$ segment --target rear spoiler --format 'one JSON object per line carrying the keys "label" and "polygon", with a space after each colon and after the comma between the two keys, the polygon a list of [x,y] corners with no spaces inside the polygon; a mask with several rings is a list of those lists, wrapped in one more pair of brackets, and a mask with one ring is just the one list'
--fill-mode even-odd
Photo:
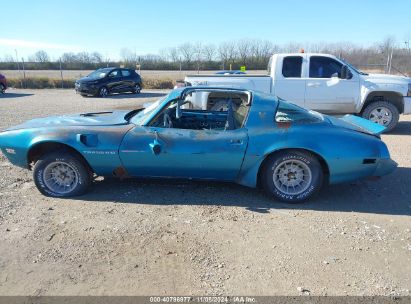
{"label": "rear spoiler", "polygon": [[362,132],[374,135],[380,135],[386,128],[383,126],[358,116],[348,114],[338,119],[340,119],[352,125]]}

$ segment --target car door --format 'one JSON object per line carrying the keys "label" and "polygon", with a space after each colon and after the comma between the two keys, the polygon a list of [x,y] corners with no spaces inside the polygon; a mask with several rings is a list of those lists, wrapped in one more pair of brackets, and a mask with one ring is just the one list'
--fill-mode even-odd
{"label": "car door", "polygon": [[134,88],[134,82],[132,78],[131,71],[127,69],[121,69],[122,77],[122,90],[125,91],[129,91]]}
{"label": "car door", "polygon": [[243,125],[250,106],[241,106],[228,112],[220,111],[194,110],[190,105],[191,96],[187,96],[186,100],[173,99],[166,104],[143,126],[136,126],[125,135],[119,151],[120,157],[128,173],[133,176],[144,177],[161,177],[211,179],[232,181],[236,179],[242,164],[248,141],[247,129]]}
{"label": "car door", "polygon": [[359,79],[356,73],[352,73],[352,79],[341,79],[341,72],[343,65],[342,63],[333,58],[322,56],[311,56],[309,60],[309,74],[306,82],[305,101],[305,106],[310,109],[316,110],[327,113],[354,113],[357,102],[359,89]]}
{"label": "car door", "polygon": [[299,54],[297,55],[292,55],[283,57],[279,68],[276,68],[276,72],[274,84],[274,94],[279,97],[283,99],[296,104],[300,106],[304,106],[305,96],[305,80],[303,77],[304,69],[303,71],[303,66],[306,54]]}
{"label": "car door", "polygon": [[120,69],[116,69],[112,71],[107,75],[107,86],[110,92],[120,92],[122,88],[123,85],[122,80],[122,75]]}
{"label": "car door", "polygon": [[[137,126],[127,133],[120,148],[120,157],[129,175],[140,177],[163,177],[182,178],[211,179],[231,181],[235,180],[241,167],[248,140],[247,131],[243,128],[235,130],[195,130],[141,126]],[[159,153],[155,154],[152,149],[153,143],[158,143],[160,147]]]}

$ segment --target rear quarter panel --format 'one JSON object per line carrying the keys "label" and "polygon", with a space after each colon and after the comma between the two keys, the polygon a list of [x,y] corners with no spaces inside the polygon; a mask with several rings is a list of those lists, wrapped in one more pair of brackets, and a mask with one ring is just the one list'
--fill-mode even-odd
{"label": "rear quarter panel", "polygon": [[308,124],[276,123],[274,118],[275,108],[267,102],[260,101],[251,108],[246,125],[249,137],[248,145],[244,160],[238,179],[239,184],[254,187],[257,183],[257,178],[260,167],[266,157],[276,151],[287,149],[303,149],[319,155],[324,159],[329,171],[329,180],[331,184],[354,180],[369,176],[376,170],[376,165],[371,164],[363,165],[363,158],[380,158],[382,142],[376,137],[333,126],[326,121]]}

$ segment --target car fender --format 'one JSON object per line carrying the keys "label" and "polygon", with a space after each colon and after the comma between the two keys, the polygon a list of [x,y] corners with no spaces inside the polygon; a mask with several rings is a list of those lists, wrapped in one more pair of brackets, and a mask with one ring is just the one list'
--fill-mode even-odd
{"label": "car fender", "polygon": [[360,101],[357,106],[356,112],[359,113],[376,97],[380,96],[385,98],[389,101],[393,103],[398,108],[400,113],[404,111],[404,97],[406,93],[400,85],[388,84],[386,85],[376,84],[369,82],[365,82],[361,84],[360,95]]}
{"label": "car fender", "polygon": [[69,147],[75,150],[82,156],[97,175],[108,176],[113,175],[113,171],[123,166],[119,156],[119,147],[125,135],[132,125],[122,125],[118,126],[110,126],[106,127],[100,126],[85,128],[76,127],[69,130],[70,131],[57,130],[53,132],[45,132],[32,137],[26,144],[27,149],[26,154],[26,164],[29,151],[40,144],[49,143],[58,143]]}
{"label": "car fender", "polygon": [[374,136],[339,128],[310,125],[303,125],[279,132],[287,132],[281,136],[271,138],[267,135],[254,137],[250,135],[250,140],[249,144],[238,179],[240,184],[252,187],[256,186],[260,168],[267,156],[282,150],[293,149],[309,151],[319,156],[325,170],[328,171],[330,184],[338,183],[371,175],[376,168],[375,164],[363,164],[363,159],[378,159],[387,155],[382,155],[384,143]]}

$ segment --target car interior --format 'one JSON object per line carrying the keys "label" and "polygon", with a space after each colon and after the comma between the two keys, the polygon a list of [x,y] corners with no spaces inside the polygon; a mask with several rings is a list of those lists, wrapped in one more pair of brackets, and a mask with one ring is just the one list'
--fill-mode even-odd
{"label": "car interior", "polygon": [[185,95],[184,99],[177,99],[170,102],[153,120],[149,126],[168,128],[200,130],[234,130],[242,127],[245,121],[248,112],[251,97],[248,93],[230,92],[213,92],[204,95],[206,102],[196,102],[195,94],[199,94],[197,90]]}

